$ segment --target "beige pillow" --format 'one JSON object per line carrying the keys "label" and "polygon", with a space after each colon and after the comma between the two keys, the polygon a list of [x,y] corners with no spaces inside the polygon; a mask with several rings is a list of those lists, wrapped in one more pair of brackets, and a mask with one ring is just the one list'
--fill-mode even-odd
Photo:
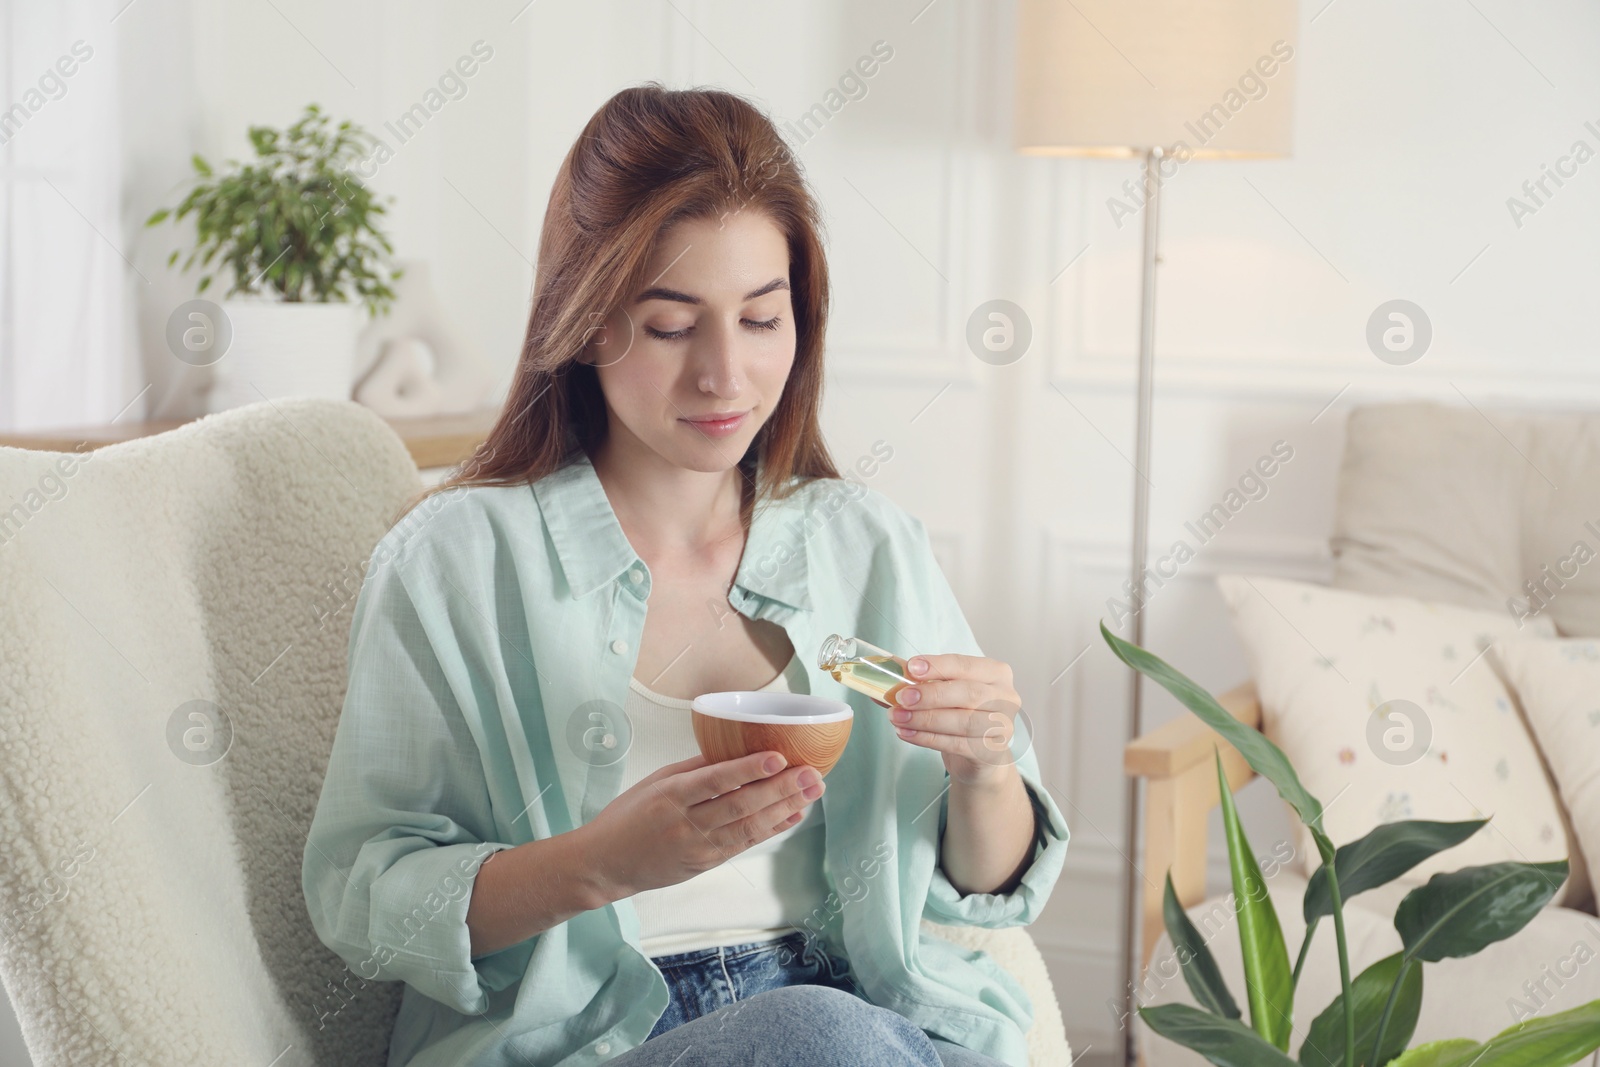
{"label": "beige pillow", "polygon": [[1332,586],[1379,595],[1404,595],[1496,611],[1518,605],[1530,615],[1549,614],[1563,636],[1600,637],[1600,567],[1590,564],[1600,541],[1600,412],[1507,411],[1420,401],[1357,406],[1347,421],[1330,547],[1335,559]]}
{"label": "beige pillow", "polygon": [[[1495,639],[1519,632],[1511,615],[1399,597],[1376,596],[1277,578],[1228,574],[1217,580],[1249,659],[1260,696],[1265,734],[1285,752],[1301,779],[1324,806],[1324,828],[1337,846],[1349,843],[1382,823],[1403,819],[1455,821],[1492,815],[1491,823],[1463,843],[1429,859],[1404,876],[1405,883],[1420,884],[1436,873],[1500,861],[1546,862],[1569,855],[1558,796],[1511,693],[1483,652]],[[1302,861],[1308,875],[1320,862],[1308,831],[1296,823]],[[1553,636],[1553,624],[1544,618],[1526,621],[1521,632]]]}
{"label": "beige pillow", "polygon": [[[1518,696],[1555,779],[1583,857],[1600,857],[1600,639],[1568,639],[1564,640],[1502,640],[1495,643],[1491,655],[1497,658]],[[1586,863],[1590,885],[1598,885],[1593,858]]]}

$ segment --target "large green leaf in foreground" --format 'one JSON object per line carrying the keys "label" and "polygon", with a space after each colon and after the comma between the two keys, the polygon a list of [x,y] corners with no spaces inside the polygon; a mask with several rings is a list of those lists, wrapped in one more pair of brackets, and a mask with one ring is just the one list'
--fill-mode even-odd
{"label": "large green leaf in foreground", "polygon": [[1186,1004],[1166,1004],[1151,1008],[1139,1008],[1139,1015],[1156,1033],[1198,1053],[1218,1067],[1299,1067],[1294,1061],[1240,1021],[1219,1016]]}
{"label": "large green leaf in foreground", "polygon": [[[1423,984],[1423,965],[1415,961],[1402,964],[1402,953],[1396,953],[1371,965],[1352,981],[1352,998],[1355,1008],[1356,1061],[1358,1065],[1369,1064],[1369,1054],[1382,1014],[1402,965],[1406,972],[1385,1030],[1384,1043],[1377,1062],[1382,1065],[1404,1050],[1412,1035],[1420,1012]],[[1299,1062],[1306,1067],[1336,1067],[1344,1063],[1345,1039],[1343,996],[1341,992],[1315,1020],[1299,1052]]]}
{"label": "large green leaf in foreground", "polygon": [[[1342,901],[1348,902],[1355,895],[1386,884],[1428,858],[1465,840],[1489,820],[1483,819],[1460,822],[1438,822],[1407,820],[1381,824],[1360,839],[1339,847],[1335,857],[1335,867]],[[1325,866],[1318,866],[1305,892],[1303,910],[1307,925],[1333,913]]]}
{"label": "large green leaf in foreground", "polygon": [[1211,694],[1153,654],[1112,634],[1103,620],[1100,627],[1103,638],[1122,661],[1158,683],[1237,749],[1255,772],[1273,783],[1282,798],[1294,808],[1303,822],[1312,832],[1325,859],[1333,854],[1333,846],[1322,829],[1322,804],[1303,786],[1285,754],[1258,730],[1243,724],[1221,706]]}
{"label": "large green leaf in foreground", "polygon": [[1548,863],[1503,862],[1438,874],[1406,895],[1395,913],[1394,924],[1401,936],[1407,958],[1434,962],[1453,957],[1467,957],[1518,932],[1545,906],[1568,875],[1568,863],[1564,860]]}
{"label": "large green leaf in foreground", "polygon": [[1210,1012],[1229,1018],[1240,1019],[1241,1013],[1205,940],[1179,904],[1169,871],[1166,879],[1163,904],[1164,923],[1181,966],[1186,983],[1198,1002]]}
{"label": "large green leaf in foreground", "polygon": [[1390,1067],[1570,1067],[1600,1047],[1600,1001],[1595,1001],[1571,1010],[1519,1023],[1484,1043],[1461,1039],[1436,1042],[1416,1048],[1391,1061]]}
{"label": "large green leaf in foreground", "polygon": [[1262,874],[1239,819],[1218,752],[1216,759],[1223,823],[1226,837],[1248,998],[1252,1028],[1279,1050],[1288,1051],[1294,995],[1289,958],[1282,930]]}

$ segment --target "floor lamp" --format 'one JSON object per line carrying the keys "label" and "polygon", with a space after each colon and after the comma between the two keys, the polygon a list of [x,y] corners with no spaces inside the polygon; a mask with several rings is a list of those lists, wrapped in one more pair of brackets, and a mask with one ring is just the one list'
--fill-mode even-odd
{"label": "floor lamp", "polygon": [[[1145,590],[1160,186],[1190,160],[1287,157],[1290,150],[1294,56],[1299,18],[1292,0],[1019,0],[1014,144],[1024,154],[1142,159],[1144,184],[1107,200],[1108,220],[1118,229],[1135,213],[1143,216],[1133,522],[1130,579],[1134,591]],[[1131,869],[1125,878],[1119,984],[1124,1025],[1118,1063],[1137,1062],[1133,1020],[1135,978],[1143,963],[1139,921],[1159,921],[1159,915],[1139,915],[1141,876]],[[1132,862],[1141,852],[1138,779],[1128,778],[1123,856]],[[1142,733],[1141,676],[1132,673],[1126,726],[1128,741]],[[1143,611],[1132,613],[1132,643],[1143,644]],[[1165,872],[1144,872],[1159,881]]]}

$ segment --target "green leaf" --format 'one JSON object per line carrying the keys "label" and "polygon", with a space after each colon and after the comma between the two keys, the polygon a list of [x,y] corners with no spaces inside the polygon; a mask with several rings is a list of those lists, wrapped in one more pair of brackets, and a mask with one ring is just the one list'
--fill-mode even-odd
{"label": "green leaf", "polygon": [[1138,1009],[1139,1016],[1156,1033],[1198,1053],[1218,1067],[1296,1067],[1295,1061],[1265,1041],[1256,1033],[1237,1020],[1221,1017],[1186,1004],[1166,1004],[1155,1007]]}
{"label": "green leaf", "polygon": [[1273,783],[1281,797],[1294,809],[1313,834],[1325,859],[1334,854],[1332,843],[1321,829],[1322,805],[1302,784],[1286,756],[1257,729],[1244,725],[1228,712],[1204,689],[1151,653],[1112,634],[1102,620],[1100,628],[1103,637],[1120,659],[1162,686],[1237,749],[1255,772]]}
{"label": "green leaf", "polygon": [[1412,890],[1400,903],[1393,922],[1401,936],[1407,958],[1436,962],[1448,957],[1468,957],[1522,929],[1553,896],[1568,874],[1567,860],[1538,864],[1504,862],[1437,874],[1424,885]]}
{"label": "green leaf", "polygon": [[1517,1023],[1482,1045],[1462,1038],[1427,1044],[1405,1053],[1390,1063],[1389,1067],[1569,1067],[1600,1048],[1600,999],[1570,1010]]}
{"label": "green leaf", "polygon": [[209,164],[196,152],[191,158],[192,167],[200,176],[208,178],[213,176],[213,171]]}
{"label": "green leaf", "polygon": [[[1487,819],[1458,822],[1436,822],[1407,820],[1381,824],[1365,836],[1338,849],[1334,858],[1341,898],[1346,902],[1355,895],[1388,883],[1426,859],[1463,841],[1487,823]],[[1303,911],[1308,925],[1320,918],[1332,915],[1332,904],[1328,889],[1326,866],[1321,866],[1313,875],[1305,893]]]}
{"label": "green leaf", "polygon": [[[1379,1067],[1404,1050],[1413,1033],[1420,1010],[1423,981],[1423,965],[1417,961],[1403,962],[1403,953],[1396,953],[1371,965],[1352,981],[1352,1002],[1355,1007],[1357,1064]],[[1341,993],[1316,1017],[1299,1052],[1299,1062],[1306,1067],[1333,1067],[1344,1062],[1345,1042],[1344,999]],[[1369,1065],[1369,1054],[1380,1021],[1402,966],[1406,971],[1385,1029],[1383,1046],[1376,1065]]]}
{"label": "green leaf", "polygon": [[1224,773],[1219,750],[1216,759],[1224,827],[1237,914],[1252,1028],[1276,1048],[1287,1051],[1291,1027],[1293,992],[1288,950],[1263,876],[1242,827]]}
{"label": "green leaf", "polygon": [[152,213],[143,224],[148,227],[156,225],[168,218],[170,213],[169,209],[163,208]]}
{"label": "green leaf", "polygon": [[1466,1039],[1450,1039],[1429,1043],[1410,1050],[1390,1062],[1389,1067],[1451,1067],[1472,1062],[1471,1058],[1481,1047],[1479,1043]]}
{"label": "green leaf", "polygon": [[1215,1014],[1234,1019],[1241,1019],[1241,1014],[1205,941],[1178,901],[1169,871],[1166,879],[1163,907],[1164,923],[1181,965],[1186,984],[1202,1006]]}

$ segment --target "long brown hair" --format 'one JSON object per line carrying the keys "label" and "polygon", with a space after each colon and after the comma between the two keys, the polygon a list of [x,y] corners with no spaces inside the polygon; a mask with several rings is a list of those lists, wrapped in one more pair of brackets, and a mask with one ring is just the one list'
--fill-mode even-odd
{"label": "long brown hair", "polygon": [[[738,464],[743,492],[741,518],[747,527],[757,499],[783,499],[809,479],[840,477],[822,439],[819,423],[829,288],[819,212],[796,159],[770,120],[742,97],[716,89],[668,90],[653,81],[619,91],[597,110],[569,150],[555,178],[542,229],[532,304],[518,366],[505,404],[486,440],[447,478],[417,494],[400,513],[401,517],[432,494],[457,486],[529,484],[575,460],[579,448],[592,457],[607,433],[607,411],[595,367],[581,360],[598,326],[639,290],[657,237],[676,222],[749,210],[763,212],[785,233],[790,257],[790,284],[796,331],[796,355],[779,403]],[[755,485],[756,457],[762,457],[762,485]]]}

